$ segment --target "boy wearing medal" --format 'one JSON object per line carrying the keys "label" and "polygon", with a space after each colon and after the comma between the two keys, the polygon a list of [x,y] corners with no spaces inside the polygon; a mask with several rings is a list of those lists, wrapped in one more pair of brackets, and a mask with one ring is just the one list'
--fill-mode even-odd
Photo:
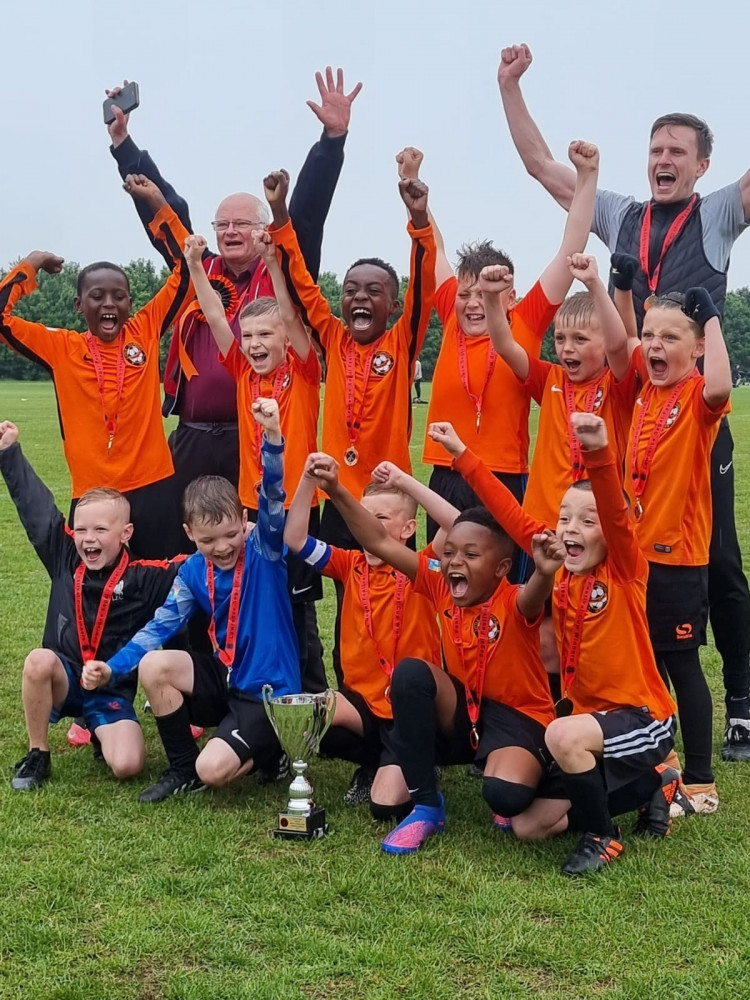
{"label": "boy wearing medal", "polygon": [[130,504],[133,533],[130,545],[134,554],[144,558],[172,557],[180,550],[181,530],[171,483],[173,468],[162,425],[159,373],[159,340],[194,295],[181,249],[188,234],[154,183],[139,175],[128,175],[124,187],[136,199],[142,200],[153,214],[149,229],[173,262],[173,271],[163,288],[134,316],[128,278],[121,268],[106,261],[88,265],[79,272],[75,308],[85,318],[87,332],[53,329],[11,315],[17,300],[36,289],[36,273],[41,268],[51,274],[61,272],[63,259],[49,252],[34,251],[0,282],[0,336],[10,347],[46,368],[53,375],[65,455],[72,481],[71,521],[76,502],[85,492],[104,483],[125,494]]}
{"label": "boy wearing medal", "polygon": [[[235,338],[220,299],[211,285],[202,265],[206,242],[202,236],[190,236],[185,245],[185,254],[198,301],[219,350],[223,365],[237,383],[240,466],[238,491],[241,503],[254,521],[257,517],[262,469],[261,460],[262,428],[253,417],[252,405],[259,397],[275,399],[279,405],[281,431],[285,439],[284,486],[287,508],[304,472],[307,455],[316,450],[320,394],[321,366],[309,337],[291,302],[270,235],[263,231],[253,231],[254,246],[271,277],[276,298],[261,297],[246,305],[240,314],[240,344]],[[321,664],[315,676],[307,676],[308,646],[307,609],[323,596],[319,576],[302,561],[293,557],[288,560],[288,584],[298,642],[301,651],[300,662],[304,691],[325,690],[325,677],[319,657],[308,662]],[[309,498],[308,510],[309,532],[315,535],[319,527],[318,495],[315,491]]]}
{"label": "boy wearing medal", "polygon": [[[531,807],[511,818],[512,829],[520,839],[534,840],[577,828],[583,835],[561,870],[572,877],[600,869],[623,854],[622,836],[611,817],[639,808],[636,833],[660,838],[670,831],[670,804],[678,786],[678,773],[670,768],[657,770],[673,746],[675,706],[657,670],[646,618],[647,563],[635,537],[622,490],[621,465],[609,445],[606,422],[596,414],[572,412],[570,420],[588,476],[573,483],[563,497],[555,532],[563,551],[556,551],[558,571],[552,596],[552,611],[561,662],[563,697],[557,707],[559,717],[546,728],[546,746],[558,764],[544,780]],[[432,424],[428,432],[450,452],[455,470],[461,473],[516,542],[529,552],[533,541],[546,526],[528,515],[512,495],[462,442],[450,424]]]}
{"label": "boy wearing medal", "polygon": [[[411,809],[410,796],[393,747],[393,715],[390,699],[391,676],[402,650],[433,663],[440,663],[440,637],[434,608],[425,596],[415,593],[412,582],[371,553],[331,546],[308,534],[306,510],[318,484],[314,468],[328,456],[312,453],[288,514],[284,538],[288,547],[318,572],[339,582],[344,589],[340,639],[342,682],[336,696],[336,716],[321,745],[322,753],[352,761],[360,765],[344,801],[352,806],[368,801],[374,819],[402,819]],[[360,503],[383,525],[390,538],[405,546],[416,532],[417,503],[421,501],[440,524],[451,525],[459,511],[391,463],[383,462],[373,470],[373,481],[366,486]],[[434,558],[435,550],[430,546],[425,554]]]}
{"label": "boy wearing medal", "polygon": [[[645,313],[642,332],[642,367],[645,384],[635,407],[625,463],[625,484],[634,512],[636,537],[649,564],[647,609],[652,645],[675,690],[685,755],[682,784],[671,809],[673,816],[715,812],[719,805],[712,767],[712,698],[700,665],[699,646],[705,645],[708,608],[707,579],[712,518],[710,455],[723,416],[730,411],[731,369],[717,310],[707,290],[693,287],[684,295],[657,296]],[[703,376],[695,367],[699,357],[703,358]]]}
{"label": "boy wearing medal", "polygon": [[84,662],[98,655],[110,656],[147,621],[166,598],[178,567],[172,562],[142,562],[131,559],[127,546],[133,530],[127,498],[113,489],[94,488],[81,495],[74,514],[73,531],[69,531],[53,497],[23,455],[14,423],[0,421],[0,469],[25,531],[49,575],[51,587],[42,647],[31,651],[24,662],[22,694],[29,740],[29,752],[15,767],[11,783],[13,790],[30,790],[40,786],[51,776],[48,726],[67,716],[83,716],[99,745],[104,760],[117,778],[125,779],[140,772],[144,759],[144,740],[133,705],[138,680],[134,672],[120,676],[95,693],[83,692],[80,682]]}
{"label": "boy wearing medal", "polygon": [[[174,795],[222,785],[256,768],[269,769],[277,765],[281,750],[260,698],[264,684],[270,684],[277,696],[300,691],[299,659],[288,597],[282,538],[284,521],[283,460],[284,442],[280,431],[278,402],[262,397],[253,403],[253,415],[265,432],[261,454],[263,469],[257,522],[245,540],[247,518],[234,487],[222,477],[203,476],[189,484],[182,499],[186,530],[198,548],[184,563],[165,602],[148,625],[107,662],[93,661],[84,667],[83,684],[90,691],[140,664],[140,679],[151,705],[170,765],[160,779],[140,795],[140,802],[157,802]],[[208,616],[213,654],[159,648],[200,610]],[[190,723],[217,728],[200,754],[190,733]]]}
{"label": "boy wearing medal", "polygon": [[445,803],[437,789],[434,764],[484,761],[483,796],[495,813],[510,817],[524,811],[533,800],[547,764],[544,746],[544,729],[555,715],[539,650],[538,625],[554,579],[558,545],[551,531],[538,534],[534,540],[536,570],[524,588],[507,582],[514,543],[482,507],[462,512],[447,532],[440,561],[414,552],[392,537],[378,519],[338,484],[336,464],[329,456],[315,461],[313,472],[365,549],[411,579],[414,592],[427,597],[438,615],[442,631],[442,650],[447,669],[412,655],[404,647],[391,677],[390,694],[394,720],[393,745],[414,809],[381,843],[385,853],[410,854],[445,826]]}

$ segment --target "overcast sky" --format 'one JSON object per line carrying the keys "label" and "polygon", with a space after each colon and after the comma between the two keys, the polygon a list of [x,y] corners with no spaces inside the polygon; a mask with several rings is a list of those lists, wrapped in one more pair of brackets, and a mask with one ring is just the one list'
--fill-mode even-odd
{"label": "overcast sky", "polygon": [[[690,111],[706,118],[717,136],[714,159],[698,190],[704,193],[737,179],[750,164],[746,121],[748,12],[737,0],[656,5],[649,0],[622,3],[528,0],[514,3],[430,0],[418,6],[384,0],[374,5],[342,0],[292,3],[246,0],[134,0],[117,6],[94,0],[45,1],[36,5],[4,3],[2,79],[4,144],[0,260],[2,266],[35,248],[50,249],[81,263],[105,257],[123,263],[151,252],[129,199],[120,189],[100,111],[104,87],[126,78],[139,82],[142,106],[131,117],[131,133],[189,202],[194,226],[208,236],[215,206],[224,195],[240,189],[262,194],[262,175],[284,165],[294,176],[320,129],[304,100],[318,97],[313,74],[330,63],[345,68],[347,88],[360,79],[365,86],[354,105],[345,164],[324,237],[323,268],[340,274],[361,254],[389,258],[402,273],[409,262],[403,209],[397,193],[394,154],[407,143],[423,148],[432,207],[451,250],[466,240],[491,237],[515,258],[518,290],[525,292],[554,253],[562,231],[563,213],[524,171],[508,136],[497,89],[496,68],[502,46],[526,40],[535,56],[523,84],[529,106],[557,157],[564,158],[571,138],[595,140],[601,151],[600,185],[646,198],[647,133],[653,119],[666,111]],[[730,288],[750,284],[750,235],[738,242],[729,275]],[[601,245],[592,236],[591,246],[604,261]]]}

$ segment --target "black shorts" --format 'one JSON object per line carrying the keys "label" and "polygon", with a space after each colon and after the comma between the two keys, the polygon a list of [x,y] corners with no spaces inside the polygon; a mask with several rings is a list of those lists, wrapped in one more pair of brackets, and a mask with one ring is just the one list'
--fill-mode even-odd
{"label": "black shorts", "polygon": [[363,738],[367,747],[366,755],[369,760],[378,760],[378,767],[399,764],[393,743],[393,720],[380,717],[375,714],[369,706],[365,698],[360,693],[342,685],[339,689],[339,693],[353,706],[361,718],[363,729]]}
{"label": "black shorts", "polygon": [[281,755],[281,748],[274,729],[267,715],[263,703],[251,695],[232,691],[228,697],[228,712],[214,731],[212,738],[223,740],[237,754],[242,764],[252,759],[255,765],[254,769],[269,770],[275,769]]}
{"label": "black shorts", "polygon": [[706,631],[708,612],[708,567],[674,566],[650,562],[646,606],[650,637],[655,653],[697,648],[706,644]]}
{"label": "black shorts", "polygon": [[[287,588],[291,604],[306,604],[313,601],[323,600],[323,588],[321,574],[313,567],[289,551],[285,557],[287,568]],[[313,507],[310,511],[308,526],[308,534],[314,537],[319,537],[321,520],[319,507]],[[257,521],[258,510],[248,508],[248,519],[253,522]]]}
{"label": "black shorts", "polygon": [[548,768],[551,758],[544,739],[545,726],[529,716],[507,705],[488,699],[482,699],[478,729],[480,737],[476,757],[477,762],[485,761],[489,754],[496,750],[508,747],[520,747],[526,750],[536,758],[544,769]]}
{"label": "black shorts", "polygon": [[227,714],[229,707],[229,693],[227,679],[228,674],[226,668],[213,653],[190,651],[194,672],[194,680],[192,693],[184,697],[191,723],[198,726],[209,727],[218,726]]}

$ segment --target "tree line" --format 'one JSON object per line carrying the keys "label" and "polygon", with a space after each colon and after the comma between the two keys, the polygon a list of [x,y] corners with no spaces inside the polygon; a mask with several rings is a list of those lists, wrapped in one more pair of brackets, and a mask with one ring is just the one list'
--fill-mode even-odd
{"label": "tree line", "polygon": [[[79,265],[68,261],[59,275],[39,274],[39,290],[17,302],[14,312],[18,317],[47,326],[84,331],[84,323],[73,306]],[[732,365],[750,374],[750,288],[745,287],[728,292],[726,300],[723,329]],[[153,297],[166,280],[169,273],[166,267],[157,268],[152,261],[137,259],[124,266],[130,281],[134,312]],[[0,378],[33,381],[50,377],[44,369],[0,344]],[[442,331],[441,325],[433,310],[421,356],[424,379],[429,381],[432,377],[440,346]],[[341,284],[333,272],[322,272],[319,284],[335,315],[341,316]],[[555,361],[554,348],[550,329],[545,337],[541,357]],[[162,340],[161,355],[164,363],[169,339],[168,335]],[[402,276],[400,294],[402,302],[408,280]]]}

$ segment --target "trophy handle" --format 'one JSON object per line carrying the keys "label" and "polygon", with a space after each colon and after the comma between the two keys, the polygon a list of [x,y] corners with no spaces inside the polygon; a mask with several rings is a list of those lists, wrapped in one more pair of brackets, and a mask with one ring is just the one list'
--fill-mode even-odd
{"label": "trophy handle", "polygon": [[318,748],[322,740],[333,721],[335,715],[336,703],[336,692],[329,688],[325,691],[325,721],[322,730],[318,736]]}

